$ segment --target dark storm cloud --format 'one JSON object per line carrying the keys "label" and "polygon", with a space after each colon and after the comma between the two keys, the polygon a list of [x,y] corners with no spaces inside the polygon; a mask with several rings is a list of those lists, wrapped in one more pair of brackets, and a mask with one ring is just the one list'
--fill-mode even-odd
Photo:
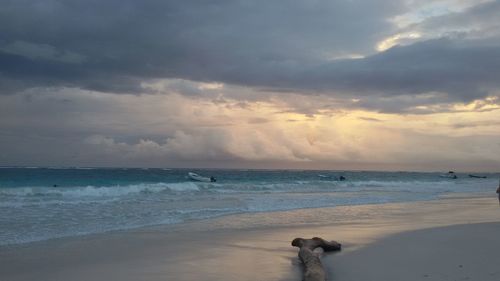
{"label": "dark storm cloud", "polygon": [[419,43],[404,47],[397,46],[385,52],[362,59],[356,60],[347,60],[314,68],[298,77],[296,87],[308,87],[327,91],[333,89],[348,91],[365,92],[374,95],[384,95],[421,94],[431,92],[453,93],[454,98],[465,101],[485,96],[488,90],[500,87],[500,80],[498,80],[500,65],[500,48],[496,46],[468,45],[464,42],[456,42],[446,39],[438,39]]}
{"label": "dark storm cloud", "polygon": [[276,80],[288,78],[303,67],[317,65],[328,57],[354,53],[365,53],[371,51],[371,46],[382,36],[389,34],[391,27],[386,18],[401,11],[402,7],[389,1],[370,3],[363,1],[267,1],[163,1],[156,0],[138,1],[38,1],[17,0],[2,2],[0,9],[0,54],[1,76],[3,88],[30,87],[34,85],[70,86],[102,91],[130,92],[139,91],[137,84],[142,80],[152,78],[180,78],[207,81],[219,81],[249,85],[266,86]]}
{"label": "dark storm cloud", "polygon": [[[39,1],[17,0],[5,1],[0,8],[0,71],[1,93],[12,93],[24,88],[39,86],[73,87],[108,92],[140,93],[148,91],[140,83],[155,78],[178,78],[200,81],[214,81],[269,89],[314,92],[360,97],[419,95],[435,92],[449,94],[440,101],[469,101],[489,95],[493,89],[499,89],[500,43],[497,39],[487,41],[459,39],[438,39],[390,49],[382,53],[373,54],[373,49],[377,42],[397,32],[387,19],[406,11],[399,1],[292,1],[285,4],[281,1],[155,1]],[[462,18],[470,15],[491,14],[491,10],[499,11],[498,5],[491,5],[488,9],[472,8],[461,13]],[[452,26],[458,15],[454,17],[429,20],[421,26],[432,26],[434,21]],[[369,54],[365,59],[330,60],[354,54]]]}

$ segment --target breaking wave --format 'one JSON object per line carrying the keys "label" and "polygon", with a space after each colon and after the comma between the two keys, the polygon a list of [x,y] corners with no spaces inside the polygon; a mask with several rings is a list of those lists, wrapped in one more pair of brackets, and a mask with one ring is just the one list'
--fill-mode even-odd
{"label": "breaking wave", "polygon": [[132,194],[145,193],[172,192],[193,192],[200,191],[200,187],[194,183],[190,182],[183,182],[179,183],[164,183],[144,184],[140,184],[121,186],[106,186],[98,187],[94,186],[76,187],[27,187],[5,188],[0,188],[0,195],[9,196],[20,196],[24,197],[37,196],[55,196],[72,198],[77,197],[115,197],[124,196]]}

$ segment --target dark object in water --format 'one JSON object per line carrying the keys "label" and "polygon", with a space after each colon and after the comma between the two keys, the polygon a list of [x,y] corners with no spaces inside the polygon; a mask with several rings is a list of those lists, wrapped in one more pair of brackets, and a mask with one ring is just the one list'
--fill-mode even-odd
{"label": "dark object in water", "polygon": [[327,241],[318,237],[314,237],[311,239],[295,238],[291,244],[296,247],[300,248],[299,253],[299,257],[304,265],[304,281],[326,281],[326,274],[321,262],[318,256],[313,252],[315,248],[321,247],[325,252],[330,251],[337,251],[341,250],[341,244],[335,241]]}
{"label": "dark object in water", "polygon": [[340,176],[339,179],[341,181],[343,181],[347,179],[343,176]]}
{"label": "dark object in water", "polygon": [[457,175],[452,171],[450,171],[446,174],[439,175],[441,176],[439,177],[453,179],[457,179]]}
{"label": "dark object in water", "polygon": [[468,176],[471,178],[487,178],[487,176],[482,176],[470,174]]}
{"label": "dark object in water", "polygon": [[215,177],[211,176],[210,179],[211,182],[216,182],[217,181]]}

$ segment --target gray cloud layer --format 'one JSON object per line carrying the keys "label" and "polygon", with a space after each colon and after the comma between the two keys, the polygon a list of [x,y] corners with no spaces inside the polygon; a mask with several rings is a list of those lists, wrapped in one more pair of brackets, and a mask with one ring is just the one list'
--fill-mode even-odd
{"label": "gray cloud layer", "polygon": [[[0,10],[0,31],[3,35],[0,60],[4,81],[14,85],[17,80],[28,80],[34,84],[65,85],[104,91],[137,91],[137,82],[145,78],[176,77],[198,80],[214,80],[237,83],[266,85],[278,78],[273,77],[284,71],[288,73],[296,71],[305,65],[313,65],[322,61],[325,56],[338,55],[348,52],[365,52],[390,26],[384,19],[399,10],[399,5],[380,4],[367,4],[363,1],[293,1],[286,6],[280,1],[84,1],[17,1],[4,1]],[[358,18],[356,24],[345,25],[352,17]],[[374,11],[368,16],[364,15],[366,9]],[[67,57],[72,57],[74,61],[68,62]]]}
{"label": "gray cloud layer", "polygon": [[[140,83],[155,78],[179,78],[201,81],[217,81],[249,86],[307,92],[318,91],[340,95],[371,96],[415,95],[436,92],[449,94],[447,101],[468,101],[486,96],[499,88],[500,44],[498,37],[476,38],[483,27],[489,31],[496,21],[491,17],[492,11],[500,11],[499,1],[483,4],[455,14],[431,18],[407,28],[423,31],[442,28],[441,33],[473,27],[474,39],[456,37],[447,39],[436,39],[390,49],[382,53],[373,54],[376,43],[397,31],[388,19],[404,12],[406,7],[399,1],[292,1],[285,6],[282,1],[69,1],[15,1],[3,1],[0,11],[0,69],[1,93],[9,93],[35,86],[56,86],[75,87],[100,91],[137,93],[146,91]],[[357,59],[329,60],[354,54],[365,54],[367,58]],[[475,24],[483,14],[482,24]]]}

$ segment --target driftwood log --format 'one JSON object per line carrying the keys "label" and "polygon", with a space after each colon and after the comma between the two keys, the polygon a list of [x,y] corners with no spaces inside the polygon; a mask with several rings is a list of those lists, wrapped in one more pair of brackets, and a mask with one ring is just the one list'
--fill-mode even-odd
{"label": "driftwood log", "polygon": [[299,257],[304,265],[304,281],[326,281],[326,274],[318,255],[313,252],[318,247],[322,248],[325,252],[330,251],[337,251],[341,250],[341,244],[335,241],[327,241],[318,237],[314,237],[311,239],[295,238],[292,242],[292,246],[300,248],[299,253]]}

